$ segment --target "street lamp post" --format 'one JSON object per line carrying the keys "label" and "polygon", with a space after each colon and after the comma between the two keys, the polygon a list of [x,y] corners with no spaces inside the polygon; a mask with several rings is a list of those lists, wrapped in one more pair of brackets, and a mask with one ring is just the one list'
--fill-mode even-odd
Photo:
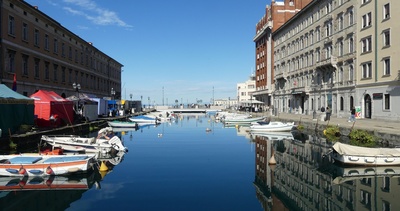
{"label": "street lamp post", "polygon": [[312,86],[311,86],[314,92],[313,107],[313,120],[317,119],[316,104],[316,94],[317,86],[313,80],[312,82]]}
{"label": "street lamp post", "polygon": [[78,109],[80,109],[80,97],[79,90],[81,89],[81,85],[79,83],[75,83],[75,81],[72,85],[76,92],[77,92],[78,101],[77,105],[78,103]]}
{"label": "street lamp post", "polygon": [[114,89],[115,88],[111,88],[111,92],[112,100],[116,99],[115,98],[115,95],[116,93]]}

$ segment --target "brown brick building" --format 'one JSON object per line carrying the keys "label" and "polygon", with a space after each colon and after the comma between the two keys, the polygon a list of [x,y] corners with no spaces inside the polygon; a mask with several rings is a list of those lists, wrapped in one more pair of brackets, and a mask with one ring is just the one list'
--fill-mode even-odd
{"label": "brown brick building", "polygon": [[95,95],[100,98],[105,97],[110,97],[111,88],[115,90],[115,98],[120,98],[121,94],[121,73],[123,65],[98,49],[91,43],[84,40],[38,9],[38,7],[31,5],[21,0],[2,0],[0,13],[1,21],[0,36],[1,34],[0,51],[0,83],[5,84],[11,88],[12,86],[14,74],[16,75],[17,83],[17,92],[27,96],[29,96],[39,89],[50,90],[54,91],[60,95],[65,97],[75,94],[75,90],[72,86],[73,82],[81,85],[81,92]]}
{"label": "brown brick building", "polygon": [[274,51],[273,46],[272,33],[281,26],[303,8],[313,0],[284,0],[284,2],[277,2],[273,0],[270,6],[266,5],[265,14],[256,25],[256,34],[253,40],[256,46],[256,67],[255,71],[256,81],[256,91],[252,94],[256,99],[262,101],[268,106],[272,106],[272,102],[271,95],[272,97],[274,79],[273,60],[274,62],[273,53]]}

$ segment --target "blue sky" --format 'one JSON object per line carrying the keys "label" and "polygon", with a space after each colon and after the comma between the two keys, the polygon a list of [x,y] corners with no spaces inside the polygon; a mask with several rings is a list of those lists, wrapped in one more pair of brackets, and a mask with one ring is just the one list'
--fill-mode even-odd
{"label": "blue sky", "polygon": [[151,102],[159,105],[164,104],[174,104],[175,100],[185,103],[191,103],[201,99],[203,103],[208,103],[212,98],[219,99],[236,98],[236,84],[247,80],[255,67],[255,45],[252,40],[255,35],[255,26],[264,14],[266,5],[271,3],[268,0],[120,0],[25,0],[30,4],[54,19],[74,33],[124,65],[122,75],[122,98],[129,99],[131,93],[134,100],[140,100],[141,95],[146,105],[149,97]]}

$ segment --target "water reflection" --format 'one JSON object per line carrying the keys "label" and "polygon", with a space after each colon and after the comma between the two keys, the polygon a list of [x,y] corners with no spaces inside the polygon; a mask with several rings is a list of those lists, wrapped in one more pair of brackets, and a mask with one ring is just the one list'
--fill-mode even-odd
{"label": "water reflection", "polygon": [[81,199],[82,195],[87,191],[93,187],[97,189],[101,189],[101,182],[107,175],[111,173],[115,166],[119,165],[123,160],[125,152],[121,151],[116,154],[109,154],[99,153],[95,155],[100,165],[104,170],[95,169],[86,173],[63,176],[11,177],[0,177],[0,204],[1,210],[64,210],[71,206],[70,204]]}
{"label": "water reflection", "polygon": [[[256,195],[265,210],[281,210],[285,209],[294,210],[391,210],[400,208],[400,203],[397,197],[400,190],[400,167],[345,167],[334,164],[330,158],[324,156],[329,150],[331,146],[325,139],[316,135],[311,135],[295,133],[293,138],[287,137],[277,138],[277,136],[255,134],[251,136],[255,144],[255,167],[256,173],[254,183],[256,190]],[[276,165],[270,165],[271,161],[275,161]],[[302,140],[296,139],[301,136]]]}
{"label": "water reflection", "polygon": [[85,174],[75,175],[67,177],[61,176],[39,177],[0,177],[0,206],[2,210],[65,210],[73,202],[80,199],[85,191],[89,189],[94,185],[98,185],[102,178],[98,171],[93,171],[91,174]]}

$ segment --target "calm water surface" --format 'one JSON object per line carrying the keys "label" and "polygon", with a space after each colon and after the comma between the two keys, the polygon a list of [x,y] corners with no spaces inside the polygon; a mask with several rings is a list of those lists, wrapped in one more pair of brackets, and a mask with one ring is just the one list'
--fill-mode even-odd
{"label": "calm water surface", "polygon": [[[0,210],[81,210],[236,210],[390,210],[400,210],[400,202],[397,198],[400,192],[400,167],[343,167],[332,164],[330,160],[323,156],[329,149],[331,143],[315,134],[296,133],[293,138],[288,139],[276,134],[268,134],[248,135],[246,127],[227,127],[210,119],[208,115],[185,115],[173,122],[161,124],[157,126],[147,126],[135,131],[118,132],[130,152],[113,159],[103,158],[111,170],[107,173],[94,172],[84,176],[66,178],[62,177],[22,180],[13,180],[9,178],[0,178]],[[39,190],[26,190],[36,184],[46,184]],[[267,165],[272,156],[277,165]],[[12,187],[24,191],[10,191]]]}
{"label": "calm water surface", "polygon": [[[149,210],[263,210],[255,195],[254,180],[254,146],[249,140],[242,136],[238,136],[234,128],[224,128],[222,124],[216,124],[205,116],[185,115],[173,123],[164,123],[156,127],[152,126],[145,127],[137,131],[130,131],[121,136],[129,150],[122,162],[101,180],[101,189],[92,188],[84,193],[80,199],[71,203],[69,210],[108,209]],[[206,133],[207,128],[212,130]]]}

